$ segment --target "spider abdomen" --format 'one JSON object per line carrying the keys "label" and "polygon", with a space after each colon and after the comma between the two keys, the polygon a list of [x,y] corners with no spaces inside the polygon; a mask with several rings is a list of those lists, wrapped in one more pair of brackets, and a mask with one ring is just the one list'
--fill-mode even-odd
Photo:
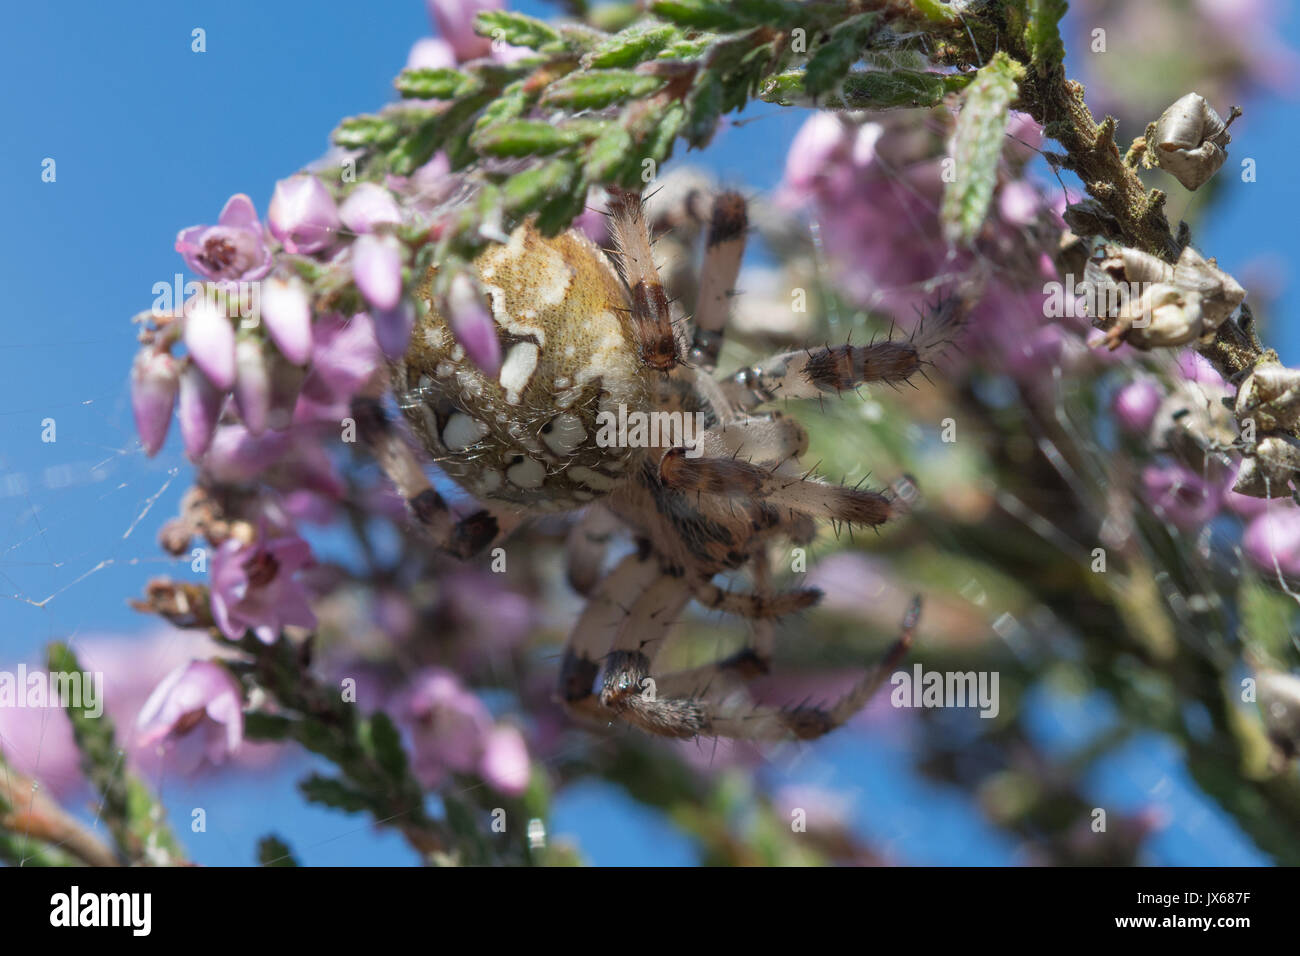
{"label": "spider abdomen", "polygon": [[468,359],[430,294],[433,269],[420,293],[430,307],[416,322],[408,352],[392,366],[394,390],[402,410],[422,444],[448,475],[477,497],[507,502],[534,510],[561,511],[579,507],[611,491],[626,478],[635,448],[601,444],[598,415],[649,407],[651,370],[641,361],[624,286],[601,249],[574,230],[548,240],[527,224],[517,227],[506,244],[488,248],[473,265],[487,294],[503,359],[499,373],[489,377]]}

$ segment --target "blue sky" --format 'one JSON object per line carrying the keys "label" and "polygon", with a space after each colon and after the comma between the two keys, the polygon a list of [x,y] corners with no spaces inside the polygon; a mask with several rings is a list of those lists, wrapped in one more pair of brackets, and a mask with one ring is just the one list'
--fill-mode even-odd
{"label": "blue sky", "polygon": [[[0,81],[7,90],[0,161],[7,229],[0,233],[0,266],[5,314],[0,363],[0,663],[34,657],[48,640],[97,632],[132,633],[149,624],[125,605],[151,574],[180,573],[156,546],[157,528],[174,510],[190,475],[174,432],[162,454],[150,461],[137,452],[125,381],[136,343],[128,318],[152,302],[151,286],[183,268],[171,245],[179,227],[213,220],[231,193],[247,192],[264,214],[274,182],[320,155],[339,117],[375,109],[391,97],[391,82],[414,40],[431,32],[421,3],[170,2],[142,0],[125,5],[63,0],[11,7],[0,43]],[[829,741],[812,752],[823,776],[862,794],[860,826],[875,838],[902,840],[912,858],[927,862],[1009,862],[1013,850],[958,797],[910,777],[897,744],[869,736]],[[311,863],[409,863],[412,858],[400,841],[352,818],[306,806],[293,792],[294,771],[267,780],[168,785],[167,800],[180,821],[199,800],[224,824],[190,843],[209,863],[246,864],[257,836],[276,829]],[[1222,263],[1232,272],[1267,257],[1281,264],[1283,303],[1293,288],[1294,227],[1280,212],[1296,209],[1294,102],[1260,102],[1234,128],[1234,150],[1258,159],[1258,183],[1230,181],[1224,201],[1205,228]],[[575,832],[595,862],[690,862],[694,850],[664,821],[594,784],[575,791],[557,809],[556,830]],[[723,135],[705,159],[723,177],[754,189],[770,188],[779,179],[784,147],[804,117],[796,112],[761,106]],[[1119,803],[1137,803],[1152,767],[1169,773],[1178,789],[1177,759],[1154,743],[1130,758],[1121,753],[1097,784]],[[1223,835],[1209,850],[1171,830],[1157,858],[1177,863],[1206,851],[1216,862],[1259,862],[1258,855],[1211,812]],[[1300,313],[1289,303],[1278,314],[1274,337],[1287,361],[1300,361]],[[206,31],[206,53],[191,52],[191,30]],[[41,442],[42,421],[55,419],[57,441]],[[46,157],[58,164],[55,183],[40,178]],[[1294,10],[1285,30],[1293,46],[1300,46]]]}

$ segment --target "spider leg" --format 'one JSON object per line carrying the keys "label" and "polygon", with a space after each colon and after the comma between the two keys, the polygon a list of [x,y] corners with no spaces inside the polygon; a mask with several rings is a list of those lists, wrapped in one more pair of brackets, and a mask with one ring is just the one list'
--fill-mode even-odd
{"label": "spider leg", "polygon": [[798,459],[808,450],[809,442],[807,432],[796,419],[773,412],[759,417],[742,417],[723,422],[706,433],[704,447],[706,454],[716,457],[730,456],[743,457],[754,463],[770,467]]}
{"label": "spider leg", "polygon": [[829,707],[799,706],[782,708],[755,704],[745,694],[736,692],[733,676],[741,674],[742,665],[730,658],[705,668],[696,668],[657,678],[656,683],[661,692],[681,692],[691,687],[700,688],[701,697],[677,702],[679,708],[691,702],[696,706],[705,729],[700,732],[726,738],[756,740],[816,739],[842,725],[865,706],[903,658],[911,643],[920,611],[920,601],[917,597],[907,612],[898,638],[875,667]]}
{"label": "spider leg", "polygon": [[673,448],[666,452],[660,462],[659,477],[665,486],[686,493],[746,499],[759,499],[769,504],[831,520],[871,526],[882,524],[897,513],[893,498],[879,492],[824,483],[811,477],[784,474],[779,470],[771,470],[741,459],[705,457],[690,459],[683,448]]}
{"label": "spider leg", "polygon": [[589,506],[571,528],[567,537],[566,548],[567,559],[566,574],[568,581],[577,593],[586,596],[590,594],[598,582],[606,554],[609,539],[624,526],[609,510],[597,504]]}
{"label": "spider leg", "polygon": [[599,662],[614,643],[615,637],[636,600],[662,573],[657,562],[647,551],[627,555],[597,585],[569,636],[564,649],[559,680],[559,695],[564,706],[574,712],[590,717],[599,716],[603,709],[593,687],[600,668]]}
{"label": "spider leg", "polygon": [[924,349],[915,342],[904,340],[878,342],[864,346],[845,345],[787,352],[772,357],[755,366],[742,369],[721,384],[728,399],[743,409],[751,409],[775,400],[816,398],[851,391],[863,383],[878,382],[894,385],[905,383],[925,365]]}
{"label": "spider leg", "polygon": [[739,273],[745,247],[748,221],[746,200],[739,192],[729,191],[719,194],[715,199],[711,211],[694,317],[692,342],[689,354],[691,363],[711,373],[716,366],[730,312],[730,302]]}
{"label": "spider leg", "polygon": [[445,501],[432,486],[418,458],[377,400],[359,397],[353,402],[352,411],[363,441],[369,446],[380,466],[406,502],[412,514],[436,547],[463,559],[471,558],[505,537],[521,522],[522,516],[497,505],[489,504],[466,516],[458,518],[451,512]]}
{"label": "spider leg", "polygon": [[[560,693],[563,704],[574,715],[610,720],[619,717],[650,732],[666,736],[686,738],[697,736],[703,728],[698,707],[690,700],[666,700],[659,697],[649,676],[651,664],[667,632],[690,597],[690,590],[680,577],[663,574],[656,559],[648,551],[626,556],[599,585],[574,628],[565,649],[560,678]],[[601,668],[596,663],[603,650],[611,647]],[[592,693],[599,672],[600,691]]]}
{"label": "spider leg", "polygon": [[773,619],[811,607],[820,600],[823,592],[814,588],[793,590],[772,595],[736,590],[726,590],[706,580],[697,583],[691,588],[695,598],[706,607],[750,619]]}
{"label": "spider leg", "polygon": [[[695,668],[675,672],[670,675],[657,675],[658,691],[667,696],[703,696],[708,689],[742,680],[746,681],[769,673],[775,642],[775,626],[771,617],[751,617],[753,636],[748,646],[726,657]],[[771,570],[767,556],[760,552],[751,563],[757,597],[766,598],[771,590]]]}
{"label": "spider leg", "polygon": [[614,258],[629,294],[631,306],[630,316],[638,339],[641,361],[663,372],[669,372],[679,364],[679,349],[672,323],[670,304],[657,270],[653,255],[650,230],[642,197],[635,192],[613,188],[610,192],[608,208],[610,232],[614,247]]}

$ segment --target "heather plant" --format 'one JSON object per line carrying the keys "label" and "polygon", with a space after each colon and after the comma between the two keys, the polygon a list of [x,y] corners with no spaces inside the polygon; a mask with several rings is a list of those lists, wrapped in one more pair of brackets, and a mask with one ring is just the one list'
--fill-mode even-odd
{"label": "heather plant", "polygon": [[[1067,43],[1108,43],[1096,2],[1066,18],[1066,0],[659,0],[645,4],[570,5],[565,16],[542,20],[486,3],[430,3],[440,38],[416,43],[391,103],[339,122],[325,157],[279,181],[267,210],[238,193],[206,224],[180,229],[175,248],[195,279],[136,317],[141,347],[128,376],[141,448],[158,455],[176,419],[192,483],[159,539],[178,570],[143,582],[135,607],[186,633],[186,652],[98,719],[70,706],[65,765],[34,801],[26,795],[42,769],[11,726],[0,795],[0,851],[10,863],[179,863],[187,859],[141,769],[159,758],[190,768],[264,764],[297,747],[331,766],[301,780],[302,798],[398,831],[424,863],[570,864],[583,850],[550,838],[547,821],[556,794],[595,777],[672,816],[712,864],[868,862],[890,858],[853,830],[844,794],[771,786],[760,771],[807,759],[796,743],[666,741],[572,724],[553,699],[558,648],[579,610],[559,569],[575,522],[563,513],[528,523],[470,562],[431,543],[378,463],[369,408],[393,405],[388,363],[404,355],[431,309],[445,317],[467,360],[492,377],[508,363],[475,259],[529,220],[544,237],[575,229],[608,247],[607,205],[629,191],[646,193],[666,287],[676,300],[696,301],[692,251],[704,230],[691,205],[724,186],[691,163],[747,107],[808,110],[774,191],[751,198],[750,228],[765,258],[742,272],[720,368],[749,370],[777,343],[936,342],[919,377],[897,387],[847,387],[784,409],[807,428],[818,473],[887,482],[906,513],[867,536],[849,523],[772,554],[785,579],[822,591],[821,604],[777,622],[779,662],[757,694],[774,702],[836,698],[851,673],[879,657],[921,595],[911,648],[864,717],[904,739],[914,771],[959,789],[1034,863],[1136,863],[1160,821],[1154,813],[1097,804],[1088,774],[1138,740],[1170,745],[1200,792],[1275,862],[1300,863],[1300,679],[1291,674],[1300,562],[1300,376],[1267,345],[1267,299],[1218,265],[1215,235],[1198,224],[1222,177],[1254,175],[1235,155],[1249,128],[1235,101],[1270,73],[1244,48],[1213,63],[1185,54],[1134,93],[1131,74],[1089,59],[1089,88],[1067,76]],[[747,645],[743,622],[687,612],[673,662],[686,669]],[[1079,723],[1067,746],[1048,745],[1036,726],[1044,701],[1086,702],[1098,717]],[[57,803],[75,758],[103,823],[90,829]],[[1205,23],[1140,5],[1170,35],[1205,44]],[[926,674],[979,676],[961,705],[931,691]],[[319,560],[312,543],[325,533],[347,536],[356,561]],[[273,834],[249,854],[268,866],[294,863],[294,850]],[[436,492],[465,514],[474,504],[429,462]],[[66,643],[49,648],[51,674],[82,669]],[[1184,221],[1170,221],[1173,193],[1198,196]]]}

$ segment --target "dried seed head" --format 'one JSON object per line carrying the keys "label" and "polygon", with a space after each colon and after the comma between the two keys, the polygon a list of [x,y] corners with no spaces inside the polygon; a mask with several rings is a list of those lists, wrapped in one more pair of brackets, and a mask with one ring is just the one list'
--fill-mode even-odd
{"label": "dried seed head", "polygon": [[1084,274],[1096,293],[1093,305],[1096,325],[1107,330],[1107,343],[1112,349],[1125,342],[1141,349],[1181,345],[1209,338],[1244,300],[1246,291],[1235,279],[1189,246],[1184,249],[1176,265],[1171,265],[1150,254],[1107,242],[1097,242]]}
{"label": "dried seed head", "polygon": [[1268,498],[1286,497],[1291,494],[1290,484],[1300,466],[1300,443],[1287,435],[1270,435],[1257,442],[1253,454],[1244,457],[1233,488],[1236,492],[1253,497]]}
{"label": "dried seed head", "polygon": [[1200,297],[1208,331],[1216,329],[1245,299],[1246,291],[1232,276],[1218,268],[1216,259],[1207,260],[1189,245],[1183,251],[1174,269],[1174,281],[1180,288],[1196,292]]}
{"label": "dried seed head", "polygon": [[1192,342],[1205,334],[1204,316],[1200,296],[1168,283],[1152,283],[1146,287],[1137,299],[1127,301],[1120,310],[1112,334],[1126,328],[1126,332],[1111,337],[1142,349],[1177,346]]}
{"label": "dried seed head", "polygon": [[1230,446],[1236,441],[1237,433],[1232,414],[1222,401],[1230,393],[1223,385],[1182,380],[1172,386],[1161,402],[1147,434],[1153,449],[1170,453],[1191,467],[1202,469],[1208,450]]}
{"label": "dried seed head", "polygon": [[1194,190],[1210,179],[1224,163],[1227,154],[1225,148],[1232,139],[1227,131],[1227,125],[1203,97],[1193,92],[1182,97],[1165,110],[1159,119],[1147,129],[1147,154],[1150,162],[1171,173],[1186,188]]}
{"label": "dried seed head", "polygon": [[1300,427],[1300,370],[1285,367],[1277,361],[1263,362],[1253,370],[1238,389],[1235,411],[1239,420],[1254,419],[1258,430],[1268,432]]}

